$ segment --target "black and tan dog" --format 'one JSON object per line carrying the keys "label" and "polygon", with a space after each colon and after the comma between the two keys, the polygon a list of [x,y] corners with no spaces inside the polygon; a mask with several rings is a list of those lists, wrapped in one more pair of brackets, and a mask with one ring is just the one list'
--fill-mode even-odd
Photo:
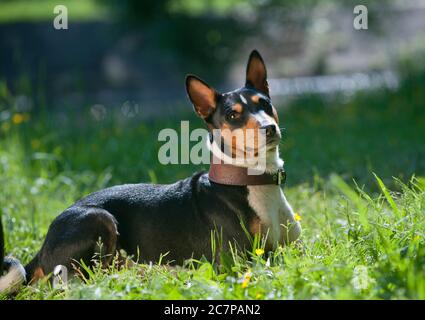
{"label": "black and tan dog", "polygon": [[[187,76],[186,81],[187,92],[196,112],[205,122],[210,130],[217,129],[264,129],[266,133],[266,172],[256,176],[248,175],[248,165],[213,164],[208,173],[199,173],[170,185],[134,184],[116,186],[93,193],[80,200],[64,211],[52,222],[42,247],[30,263],[24,267],[14,258],[6,258],[0,263],[7,273],[0,280],[0,292],[8,290],[14,283],[34,281],[52,272],[57,265],[63,265],[71,269],[72,261],[85,260],[88,264],[99,249],[99,238],[102,242],[102,262],[107,265],[118,250],[124,250],[131,255],[140,254],[139,261],[156,261],[160,255],[168,252],[167,259],[178,264],[189,258],[205,256],[211,259],[211,230],[220,230],[223,245],[236,242],[241,248],[250,246],[246,230],[253,235],[258,233],[267,234],[267,248],[293,241],[299,237],[301,229],[280,187],[283,162],[279,156],[278,145],[281,137],[276,110],[270,100],[265,64],[257,51],[253,51],[249,58],[246,74],[246,83],[244,87],[228,93],[219,93],[195,76]],[[222,135],[222,141],[236,149],[229,137]]]}

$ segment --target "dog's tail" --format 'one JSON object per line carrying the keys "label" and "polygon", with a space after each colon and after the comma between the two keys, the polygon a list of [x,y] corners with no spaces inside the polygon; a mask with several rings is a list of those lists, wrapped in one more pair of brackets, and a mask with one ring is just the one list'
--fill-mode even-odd
{"label": "dog's tail", "polygon": [[26,272],[22,264],[16,259],[12,257],[4,257],[4,238],[2,222],[0,217],[0,294],[5,294],[12,293],[18,290],[22,283],[24,283],[26,279]]}

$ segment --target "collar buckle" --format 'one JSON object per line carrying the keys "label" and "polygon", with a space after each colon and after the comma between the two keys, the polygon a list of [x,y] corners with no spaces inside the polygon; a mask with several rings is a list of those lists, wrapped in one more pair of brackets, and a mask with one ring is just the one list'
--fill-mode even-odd
{"label": "collar buckle", "polygon": [[277,173],[275,175],[276,184],[279,185],[284,184],[286,181],[286,171],[283,169],[278,169]]}

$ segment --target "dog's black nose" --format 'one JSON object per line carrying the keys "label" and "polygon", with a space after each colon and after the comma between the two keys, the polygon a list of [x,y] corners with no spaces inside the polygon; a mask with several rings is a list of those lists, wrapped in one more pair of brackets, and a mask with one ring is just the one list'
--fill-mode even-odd
{"label": "dog's black nose", "polygon": [[269,137],[273,137],[276,133],[276,126],[273,124],[269,125],[266,125],[261,127],[260,129],[264,129],[266,133],[266,137],[271,138]]}

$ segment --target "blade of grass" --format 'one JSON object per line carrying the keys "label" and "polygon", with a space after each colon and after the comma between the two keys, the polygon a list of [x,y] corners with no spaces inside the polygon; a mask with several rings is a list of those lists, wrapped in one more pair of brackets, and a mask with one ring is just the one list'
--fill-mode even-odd
{"label": "blade of grass", "polygon": [[398,207],[389,192],[382,180],[374,173],[373,174],[381,190],[392,209],[396,216],[399,218],[401,217],[401,214]]}
{"label": "blade of grass", "polygon": [[333,173],[330,178],[331,184],[333,185],[340,191],[357,207],[359,216],[359,220],[361,224],[365,229],[366,231],[369,230],[370,226],[367,215],[367,207],[364,202],[362,198],[339,176]]}

